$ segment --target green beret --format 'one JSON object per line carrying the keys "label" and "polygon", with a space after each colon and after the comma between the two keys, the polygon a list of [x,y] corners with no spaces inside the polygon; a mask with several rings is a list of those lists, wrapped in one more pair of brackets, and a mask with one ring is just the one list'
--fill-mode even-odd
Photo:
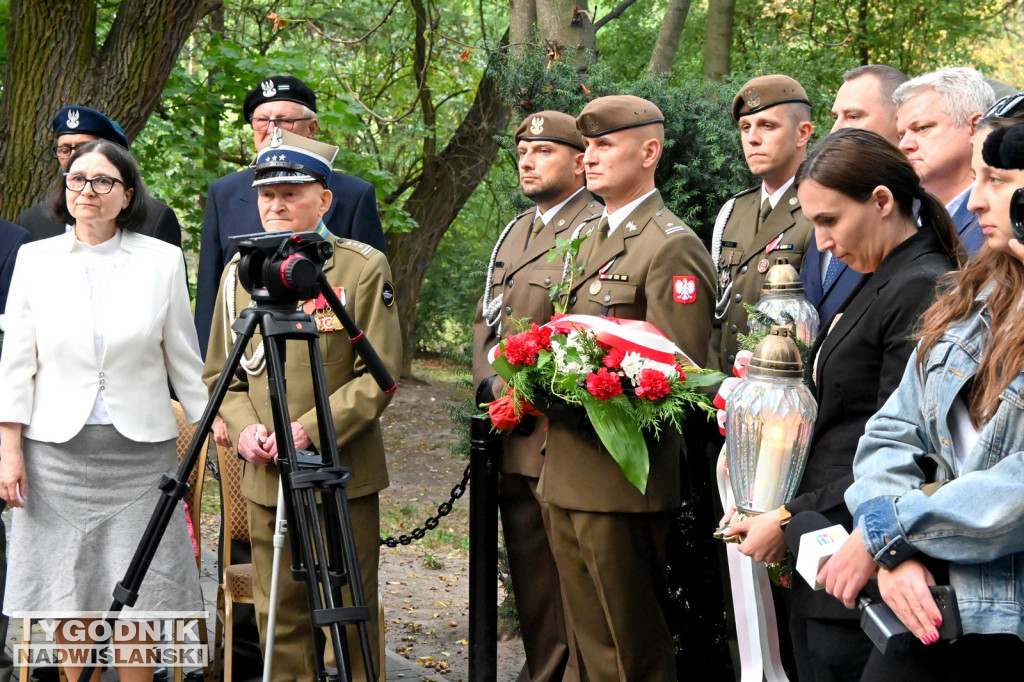
{"label": "green beret", "polygon": [[585,106],[576,120],[576,125],[584,137],[598,137],[626,129],[653,124],[664,124],[664,117],[659,108],[650,101],[631,95],[621,95],[619,96],[608,96],[594,99]]}
{"label": "green beret", "polygon": [[517,145],[520,140],[531,141],[549,141],[567,145],[580,151],[585,151],[581,135],[572,116],[561,112],[548,110],[535,113],[526,117],[517,128],[514,134],[514,140]]}
{"label": "green beret", "polygon": [[755,78],[744,84],[733,100],[731,111],[734,119],[739,122],[740,117],[756,113],[781,104],[790,103],[802,103],[810,106],[810,102],[804,89],[796,80],[784,75],[768,75]]}

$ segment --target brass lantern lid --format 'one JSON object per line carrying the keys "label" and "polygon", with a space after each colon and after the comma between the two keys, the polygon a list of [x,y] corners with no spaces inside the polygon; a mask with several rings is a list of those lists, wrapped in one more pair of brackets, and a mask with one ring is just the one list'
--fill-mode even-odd
{"label": "brass lantern lid", "polygon": [[776,259],[776,264],[770,267],[766,275],[761,291],[762,295],[783,293],[796,294],[804,294],[804,287],[798,271],[790,264],[788,258],[781,257]]}
{"label": "brass lantern lid", "polygon": [[800,351],[792,337],[793,331],[791,325],[772,326],[768,335],[759,342],[748,365],[748,376],[802,378],[804,373]]}

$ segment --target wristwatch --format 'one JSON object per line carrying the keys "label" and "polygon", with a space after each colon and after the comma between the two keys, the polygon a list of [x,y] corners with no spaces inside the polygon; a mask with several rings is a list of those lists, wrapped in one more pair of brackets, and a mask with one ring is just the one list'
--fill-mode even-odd
{"label": "wristwatch", "polygon": [[780,520],[780,526],[784,526],[790,521],[792,517],[792,513],[783,505],[779,506]]}

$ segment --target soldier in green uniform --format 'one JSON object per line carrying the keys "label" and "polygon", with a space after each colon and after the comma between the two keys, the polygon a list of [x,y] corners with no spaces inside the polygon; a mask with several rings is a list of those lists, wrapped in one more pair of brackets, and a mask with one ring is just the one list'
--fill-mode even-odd
{"label": "soldier in green uniform", "polygon": [[[401,341],[390,270],[384,254],[363,243],[335,237],[326,231],[321,220],[333,197],[327,188],[337,148],[278,129],[258,156],[253,181],[264,231],[315,231],[335,245],[333,257],[322,268],[342,302],[367,335],[390,372],[397,376],[401,361]],[[370,633],[375,668],[383,680],[378,597],[379,517],[378,492],[389,485],[379,418],[391,397],[383,393],[356,354],[339,321],[322,298],[299,304],[316,320],[342,465],[352,469],[354,476],[347,489],[364,592],[371,615]],[[257,334],[251,341],[219,412],[244,462],[240,489],[248,501],[255,600],[261,637],[265,645],[278,485],[277,442],[273,427],[261,338]],[[291,561],[289,542],[283,546],[275,636],[273,682],[311,682],[316,677],[305,585],[293,581],[287,568]],[[320,447],[306,341],[289,341],[285,366],[291,430],[297,448]],[[221,276],[203,379],[212,387],[218,378],[233,340],[230,324],[251,300],[237,279],[237,254]],[[355,628],[348,628],[354,681],[369,679],[363,667]],[[346,589],[345,604],[352,604]]]}
{"label": "soldier in green uniform", "polygon": [[[505,382],[495,374],[487,359],[488,351],[505,336],[516,333],[509,320],[527,320],[544,325],[554,312],[549,295],[550,287],[562,279],[562,262],[548,262],[548,251],[556,246],[556,238],[565,238],[601,214],[603,207],[583,185],[583,141],[572,116],[556,111],[542,111],[526,117],[515,131],[521,189],[537,205],[513,219],[500,235],[488,266],[487,281],[474,324],[473,370],[478,403],[492,401],[504,393]],[[504,436],[499,495],[502,526],[526,657],[519,680],[579,680],[579,676],[572,638],[568,635],[557,569],[551,551],[547,529],[548,511],[536,491],[544,459],[542,455],[547,431],[547,417],[528,417],[518,429]]]}
{"label": "soldier in green uniform", "polygon": [[744,154],[750,170],[762,183],[731,198],[722,208],[716,220],[711,254],[717,268],[717,301],[708,363],[729,372],[738,349],[738,334],[748,332],[747,317],[743,303],[756,304],[768,269],[780,257],[786,257],[798,271],[813,235],[812,225],[802,214],[793,181],[796,172],[806,155],[813,128],[810,122],[810,103],[802,86],[792,78],[780,74],[753,78],[743,86],[732,101],[732,113],[739,126]]}
{"label": "soldier in green uniform", "polygon": [[[554,553],[568,610],[587,677],[593,682],[612,680],[676,680],[675,650],[663,610],[667,599],[665,532],[680,501],[680,468],[684,450],[682,434],[665,429],[659,439],[649,437],[650,475],[645,495],[631,485],[591,431],[576,420],[563,417],[551,419],[539,492],[550,509]],[[584,159],[588,189],[605,199],[606,209],[579,249],[583,273],[574,278],[567,292],[569,312],[641,320],[654,324],[698,364],[705,364],[714,303],[714,269],[707,251],[695,233],[666,207],[653,181],[664,143],[664,116],[652,102],[630,95],[596,98],[584,108],[576,121],[586,144]]]}

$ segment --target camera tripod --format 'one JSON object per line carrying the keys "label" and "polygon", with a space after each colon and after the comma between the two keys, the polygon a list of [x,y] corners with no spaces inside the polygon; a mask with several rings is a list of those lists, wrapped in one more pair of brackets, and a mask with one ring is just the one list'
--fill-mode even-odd
{"label": "camera tripod", "polygon": [[[162,494],[122,581],[114,588],[114,599],[105,619],[112,626],[123,606],[132,606],[170,519],[187,490],[188,479],[249,341],[259,327],[266,351],[269,395],[274,429],[277,436],[282,499],[288,524],[293,561],[292,579],[305,582],[314,642],[314,656],[318,682],[343,682],[351,679],[348,645],[343,628],[357,627],[363,664],[371,681],[377,679],[372,659],[368,627],[370,616],[362,585],[346,491],[353,472],[341,466],[316,326],[311,316],[295,309],[298,301],[320,292],[341,322],[356,351],[383,392],[392,393],[397,385],[365,336],[345,310],[320,267],[311,268],[306,263],[306,282],[288,302],[265,288],[250,290],[257,307],[244,309],[232,326],[237,336],[188,449],[175,475],[165,475],[159,485]],[[310,358],[319,440],[326,453],[297,452],[291,433],[284,366],[287,340],[306,340]],[[325,667],[322,631],[329,628],[337,668]],[[353,604],[344,606],[341,587],[349,584]],[[84,668],[78,682],[88,681],[95,666]],[[250,283],[240,278],[248,290]]]}

